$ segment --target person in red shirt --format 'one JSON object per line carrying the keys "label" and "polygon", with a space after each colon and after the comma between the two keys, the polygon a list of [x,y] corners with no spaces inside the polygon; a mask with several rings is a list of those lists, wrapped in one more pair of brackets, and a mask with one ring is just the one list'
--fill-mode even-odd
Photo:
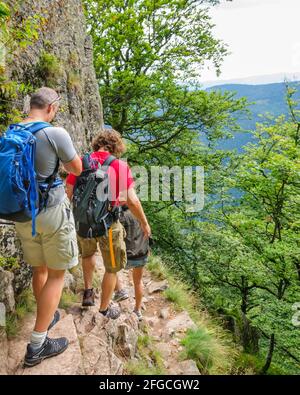
{"label": "person in red shirt", "polygon": [[[120,314],[120,310],[111,306],[110,303],[117,281],[117,272],[126,267],[126,259],[125,230],[119,221],[112,224],[113,258],[110,248],[110,241],[108,236],[97,237],[91,239],[83,238],[78,235],[78,241],[81,253],[85,287],[82,306],[94,306],[95,295],[92,285],[96,262],[96,253],[99,245],[102,255],[105,268],[105,274],[103,278],[100,311],[104,316],[114,319],[118,318]],[[129,167],[126,162],[117,159],[112,162],[107,171],[109,179],[111,196],[111,205],[116,206],[126,204],[133,214],[139,221],[145,237],[149,238],[151,234],[151,230],[139,199],[136,194],[134,187],[134,181]],[[118,158],[127,150],[119,132],[112,129],[105,129],[97,135],[92,144],[93,152],[90,157],[91,160],[103,164],[108,157],[112,155]],[[74,187],[76,185],[77,177],[71,173],[67,178],[66,183],[67,194],[70,200],[72,200]]]}

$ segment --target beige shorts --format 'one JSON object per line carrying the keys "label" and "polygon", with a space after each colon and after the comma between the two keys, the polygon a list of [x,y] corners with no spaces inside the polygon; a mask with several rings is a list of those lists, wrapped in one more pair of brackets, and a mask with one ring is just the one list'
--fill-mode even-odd
{"label": "beige shorts", "polygon": [[95,254],[98,250],[98,245],[99,245],[103,260],[106,271],[110,273],[115,273],[119,271],[125,267],[127,262],[125,238],[126,234],[125,229],[119,221],[112,224],[108,236],[105,236],[89,239],[78,236],[78,241],[79,249],[83,259],[91,256]]}
{"label": "beige shorts", "polygon": [[78,265],[78,250],[75,226],[73,215],[70,207],[70,203],[67,198],[63,203],[40,213],[36,219],[36,236],[32,238],[32,225],[31,221],[24,223],[16,223],[16,230],[22,244],[25,261],[34,267],[43,266],[45,265],[51,269],[60,270],[66,270]]}

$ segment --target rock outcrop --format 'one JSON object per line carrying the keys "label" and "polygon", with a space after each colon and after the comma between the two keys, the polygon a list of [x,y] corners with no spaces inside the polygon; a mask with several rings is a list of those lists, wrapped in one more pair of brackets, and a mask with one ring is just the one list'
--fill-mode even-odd
{"label": "rock outcrop", "polygon": [[[15,229],[13,225],[8,226],[0,224],[0,257],[11,259],[12,258],[16,260],[16,265],[12,265],[10,271],[13,275],[11,278],[11,283],[15,295],[19,295],[23,289],[27,288],[30,284],[31,280],[31,267],[24,262],[23,257],[20,240],[16,236]],[[0,288],[0,302],[3,297]],[[0,272],[0,282],[3,275]]]}
{"label": "rock outcrop", "polygon": [[7,375],[8,373],[8,343],[7,336],[5,330],[5,329],[0,327],[0,375]]}
{"label": "rock outcrop", "polygon": [[6,312],[13,312],[15,308],[15,302],[13,284],[14,275],[11,272],[7,271],[0,267],[0,303],[3,303],[6,309]]}
{"label": "rock outcrop", "polygon": [[93,137],[103,126],[102,107],[93,64],[93,50],[91,38],[87,35],[86,24],[81,0],[52,0],[49,8],[49,0],[25,0],[21,2],[10,0],[9,3],[15,6],[18,4],[18,12],[14,22],[36,15],[40,17],[39,23],[41,27],[39,31],[39,36],[36,42],[25,50],[15,51],[10,68],[11,77],[20,82],[30,83],[36,87],[46,85],[57,89],[62,98],[61,111],[57,118],[57,123],[65,127],[69,132],[79,150],[85,150]]}
{"label": "rock outcrop", "polygon": [[[11,22],[17,24],[31,16],[38,16],[39,25],[38,38],[33,45],[26,48],[18,49],[9,57],[10,61],[6,68],[10,78],[20,83],[29,83],[35,88],[45,85],[51,86],[57,90],[62,98],[61,105],[61,110],[55,123],[65,127],[69,132],[79,151],[86,150],[92,138],[103,126],[102,106],[93,63],[93,53],[92,42],[87,33],[86,24],[81,0],[25,0],[21,2],[16,0],[8,0],[8,4],[18,11]],[[0,257],[15,257],[20,264],[12,270],[13,276],[9,279],[5,273],[0,271],[0,302],[5,299],[7,311],[12,310],[14,305],[11,289],[3,290],[3,283],[12,285],[16,296],[29,286],[31,278],[31,268],[24,263],[19,241],[16,237],[13,226],[0,225]],[[66,287],[71,288],[75,286],[70,275],[66,275]],[[20,111],[24,104],[20,103]]]}
{"label": "rock outcrop", "polygon": [[13,312],[15,307],[17,297],[22,291],[30,286],[32,272],[31,267],[24,262],[22,253],[21,244],[15,233],[15,229],[13,225],[0,225],[0,257],[11,261],[12,263],[7,267],[2,268],[0,264],[0,302],[4,303],[7,313]]}

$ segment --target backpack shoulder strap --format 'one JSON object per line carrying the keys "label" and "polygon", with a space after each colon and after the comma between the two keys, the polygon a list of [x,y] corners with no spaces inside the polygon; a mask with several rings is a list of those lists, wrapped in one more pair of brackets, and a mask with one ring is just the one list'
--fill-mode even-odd
{"label": "backpack shoulder strap", "polygon": [[103,167],[107,166],[108,167],[118,158],[114,157],[116,156],[110,155],[104,162],[101,166]]}
{"label": "backpack shoulder strap", "polygon": [[10,131],[17,131],[16,127],[22,130],[26,130],[34,134],[40,130],[45,128],[52,127],[52,125],[46,122],[31,122],[33,123],[29,123],[23,124],[21,123],[11,124],[8,129]]}
{"label": "backpack shoulder strap", "polygon": [[56,154],[57,155],[57,159],[56,166],[53,172],[45,181],[47,185],[47,187],[45,191],[41,193],[43,201],[42,204],[42,208],[46,208],[48,201],[50,191],[54,184],[58,175],[60,162],[58,156],[57,149],[44,129],[52,126],[51,124],[44,122],[39,122],[34,125],[33,124],[34,130],[34,132],[31,128],[31,133],[35,133],[41,130],[43,130],[48,142]]}
{"label": "backpack shoulder strap", "polygon": [[91,154],[87,153],[83,156],[82,160],[83,166],[83,170],[91,170],[90,161],[90,155]]}
{"label": "backpack shoulder strap", "polygon": [[43,129],[47,128],[52,127],[52,125],[46,122],[35,122],[30,125],[29,126],[28,128],[32,134],[34,134]]}

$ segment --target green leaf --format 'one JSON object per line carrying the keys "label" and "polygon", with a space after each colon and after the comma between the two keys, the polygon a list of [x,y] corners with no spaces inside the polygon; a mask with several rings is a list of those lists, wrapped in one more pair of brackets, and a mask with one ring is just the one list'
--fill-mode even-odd
{"label": "green leaf", "polygon": [[6,17],[10,15],[10,10],[8,6],[2,2],[0,2],[0,17]]}

